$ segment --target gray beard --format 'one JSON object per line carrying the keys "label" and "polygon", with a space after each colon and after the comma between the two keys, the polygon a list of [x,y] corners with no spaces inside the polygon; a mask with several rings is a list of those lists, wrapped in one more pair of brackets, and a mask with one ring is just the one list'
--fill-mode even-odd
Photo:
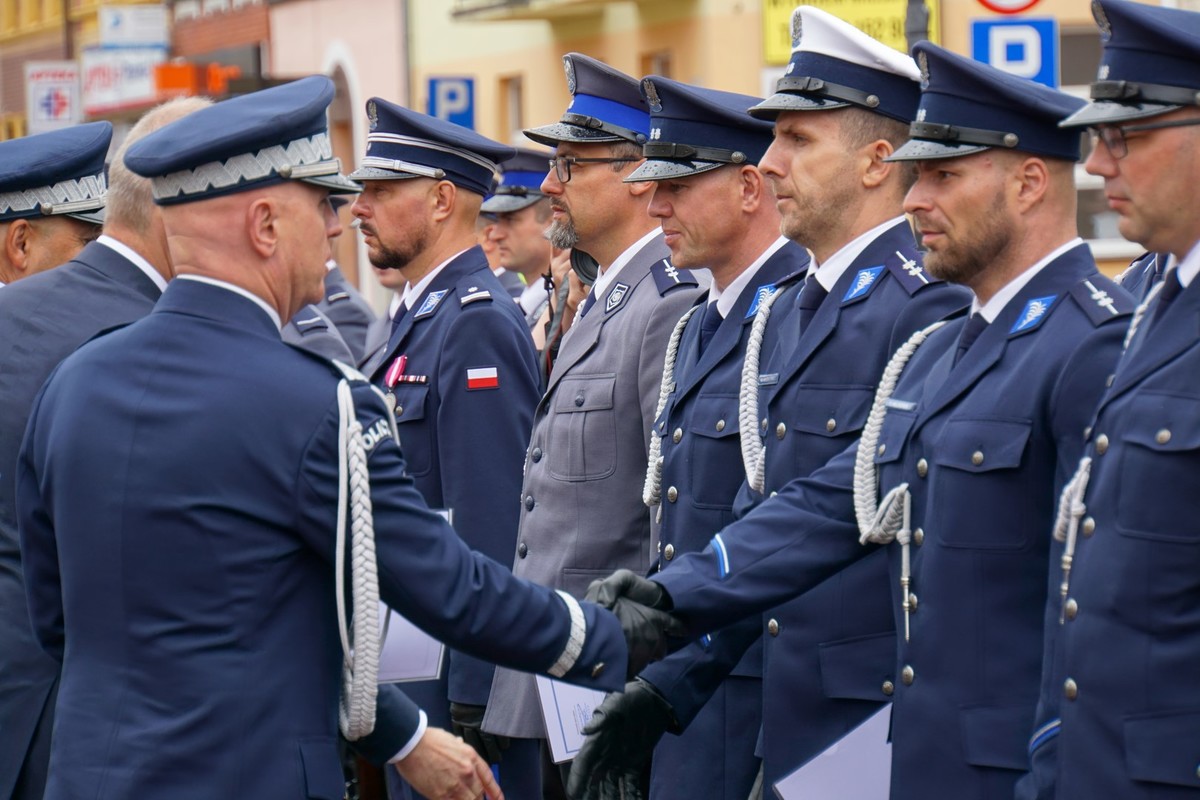
{"label": "gray beard", "polygon": [[546,231],[545,236],[555,248],[562,249],[574,248],[578,241],[578,235],[572,220],[569,216],[552,222]]}

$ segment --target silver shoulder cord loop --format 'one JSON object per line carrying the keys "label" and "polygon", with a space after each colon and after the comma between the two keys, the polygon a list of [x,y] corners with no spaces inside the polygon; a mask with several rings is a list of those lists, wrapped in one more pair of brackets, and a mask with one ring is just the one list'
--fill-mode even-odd
{"label": "silver shoulder cord loop", "polygon": [[[1065,621],[1065,609],[1070,587],[1070,577],[1080,524],[1087,510],[1084,500],[1089,479],[1092,460],[1090,456],[1083,456],[1075,473],[1065,486],[1061,494],[1053,534],[1056,540],[1065,544],[1061,561],[1062,579],[1060,585],[1060,624]],[[1127,351],[1152,302],[1163,288],[1163,282],[1155,285],[1136,309],[1123,343],[1123,352]]]}
{"label": "silver shoulder cord loop", "polygon": [[[675,382],[675,367],[680,339],[688,322],[695,312],[704,306],[698,304],[685,312],[674,328],[668,342],[664,362],[660,391],[655,414],[655,421],[662,413]],[[647,469],[642,498],[645,505],[651,508],[661,503],[661,480],[663,464],[661,438],[652,423]]]}
{"label": "silver shoulder cord loop", "polygon": [[888,401],[891,397],[904,368],[912,356],[930,335],[945,325],[945,321],[939,321],[913,334],[891,358],[882,376],[857,448],[854,472],[854,505],[862,545],[870,542],[886,544],[896,540],[901,546],[901,584],[905,617],[905,642],[910,638],[909,618],[911,611],[911,496],[906,482],[894,487],[877,503],[877,472],[874,460]]}
{"label": "silver shoulder cord loop", "polygon": [[[339,418],[338,441],[338,463],[339,483],[335,561],[337,615],[343,654],[342,689],[339,705],[339,726],[347,741],[357,741],[374,731],[379,661],[386,630],[381,633],[377,568],[369,474],[361,421],[357,419],[349,380],[343,377],[337,388]],[[350,517],[351,596],[352,618],[347,621],[345,577],[346,535],[348,512]],[[355,377],[349,367],[333,362],[348,376]],[[389,412],[389,424],[392,434],[396,437],[395,423]]]}
{"label": "silver shoulder cord loop", "polygon": [[762,493],[765,485],[765,446],[757,433],[759,429],[758,414],[759,375],[762,345],[773,302],[784,292],[778,289],[760,301],[752,326],[745,353],[739,391],[739,432],[741,453],[748,486],[756,492]]}

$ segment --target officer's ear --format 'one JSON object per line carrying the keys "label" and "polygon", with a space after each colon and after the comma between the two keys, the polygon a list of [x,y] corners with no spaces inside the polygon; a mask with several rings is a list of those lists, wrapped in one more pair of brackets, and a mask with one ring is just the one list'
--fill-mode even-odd
{"label": "officer's ear", "polygon": [[863,148],[860,152],[864,161],[864,169],[862,179],[864,187],[873,188],[882,185],[898,166],[894,163],[883,160],[893,155],[894,149],[892,144],[885,139],[878,139]]}
{"label": "officer's ear", "polygon": [[33,243],[34,232],[31,223],[25,219],[18,219],[10,223],[4,235],[4,250],[7,262],[18,272],[24,272],[29,264]]}
{"label": "officer's ear", "polygon": [[747,213],[754,213],[762,206],[769,193],[761,172],[754,166],[746,164],[739,167],[738,180],[742,209]]}
{"label": "officer's ear", "polygon": [[439,222],[451,216],[456,205],[458,187],[450,181],[442,180],[435,183],[431,194],[432,212],[433,220]]}
{"label": "officer's ear", "polygon": [[248,205],[245,214],[247,236],[256,253],[263,258],[269,258],[275,253],[279,238],[279,226],[281,209],[271,196],[260,196]]}
{"label": "officer's ear", "polygon": [[1024,158],[1017,164],[1013,174],[1017,184],[1015,197],[1018,211],[1024,213],[1041,202],[1049,190],[1051,179],[1050,170],[1046,162],[1040,158],[1031,156]]}

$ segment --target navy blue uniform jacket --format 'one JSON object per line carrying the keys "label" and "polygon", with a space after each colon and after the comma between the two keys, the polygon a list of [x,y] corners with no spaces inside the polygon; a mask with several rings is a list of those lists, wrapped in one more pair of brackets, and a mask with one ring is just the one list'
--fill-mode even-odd
{"label": "navy blue uniform jacket", "polygon": [[[148,318],[90,343],[60,365],[35,404],[20,460],[18,507],[29,606],[38,640],[63,665],[46,798],[342,797],[343,780],[335,743],[341,654],[337,629],[333,568],[337,502],[338,376],[327,362],[284,345],[269,317],[251,301],[220,287],[176,278]],[[364,380],[353,388],[358,417],[366,431],[381,597],[432,635],[483,657],[528,670],[547,670],[564,650],[570,627],[566,605],[549,591],[515,580],[507,569],[471,551],[422,500],[388,431],[385,404]],[[597,663],[625,664],[625,648],[616,620],[586,606],[587,640],[569,678],[610,690],[622,686],[621,667],[594,671]],[[402,706],[398,691],[385,686],[375,733],[358,744],[371,759],[386,760],[406,741],[415,709]]]}
{"label": "navy blue uniform jacket", "polygon": [[[1119,352],[1132,299],[1099,273],[1082,243],[1059,256],[1019,291],[952,369],[962,318],[950,323],[929,338],[908,363],[890,401],[875,455],[882,492],[907,481],[912,493],[912,592],[919,597],[905,642],[898,543],[884,547],[890,574],[884,578],[898,634],[894,661],[892,798],[1012,798],[1016,781],[1029,769],[1028,741],[1035,726],[1049,577],[1050,533],[1059,491],[1072,473],[1082,449],[1083,432]],[[859,546],[851,496],[856,445],[807,478],[792,482],[724,532],[705,553],[686,557],[655,578],[669,590],[680,616],[702,631],[802,593],[879,548]]]}

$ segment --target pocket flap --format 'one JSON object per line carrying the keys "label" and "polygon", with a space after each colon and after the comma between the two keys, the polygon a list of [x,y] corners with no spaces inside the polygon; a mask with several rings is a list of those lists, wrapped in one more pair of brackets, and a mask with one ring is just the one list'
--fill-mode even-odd
{"label": "pocket flap", "polygon": [[859,431],[865,424],[875,393],[872,387],[839,386],[835,387],[803,387],[798,390],[785,417],[791,416],[791,428],[805,433],[829,437],[841,436]]}
{"label": "pocket flap", "polygon": [[896,461],[902,453],[909,434],[915,422],[916,416],[913,412],[889,409],[885,415],[880,434],[875,450],[874,459],[877,464],[890,463]]}
{"label": "pocket flap", "polygon": [[391,390],[396,399],[395,417],[398,424],[420,420],[424,419],[426,414],[426,402],[429,390],[428,385],[414,384],[398,384]]}
{"label": "pocket flap", "polygon": [[568,413],[612,409],[614,404],[615,376],[606,377],[564,378],[556,389],[554,407],[555,413]]}
{"label": "pocket flap", "polygon": [[1128,427],[1122,435],[1123,439],[1151,449],[1163,452],[1187,451],[1200,448],[1200,416],[1195,415],[1200,402],[1197,398],[1147,393],[1138,395],[1131,400],[1131,413],[1124,418],[1128,421]]}
{"label": "pocket flap", "polygon": [[337,752],[336,740],[332,738],[301,739],[298,743],[306,783],[307,797],[322,800],[341,800],[345,794],[345,782]]}
{"label": "pocket flap", "polygon": [[1031,703],[1011,706],[980,706],[961,708],[960,719],[963,748],[967,763],[977,766],[1025,771],[1029,770],[1028,740],[1034,725],[1035,706]]}
{"label": "pocket flap", "polygon": [[826,696],[839,699],[855,699],[882,702],[888,699],[883,690],[883,683],[894,679],[897,648],[894,632],[821,643],[818,648],[822,687]]}
{"label": "pocket flap", "polygon": [[969,472],[981,473],[993,470],[1014,468],[1019,466],[1031,433],[1032,422],[1023,420],[976,419],[954,419],[947,422],[933,449],[933,460],[938,464]]}
{"label": "pocket flap", "polygon": [[1126,719],[1124,723],[1124,742],[1126,766],[1130,777],[1135,780],[1200,788],[1200,777],[1197,773],[1200,762],[1200,711],[1189,711]]}
{"label": "pocket flap", "polygon": [[693,412],[690,416],[689,432],[706,438],[723,438],[737,434],[739,429],[738,408],[737,396],[723,396],[709,395],[697,397],[693,407]]}

